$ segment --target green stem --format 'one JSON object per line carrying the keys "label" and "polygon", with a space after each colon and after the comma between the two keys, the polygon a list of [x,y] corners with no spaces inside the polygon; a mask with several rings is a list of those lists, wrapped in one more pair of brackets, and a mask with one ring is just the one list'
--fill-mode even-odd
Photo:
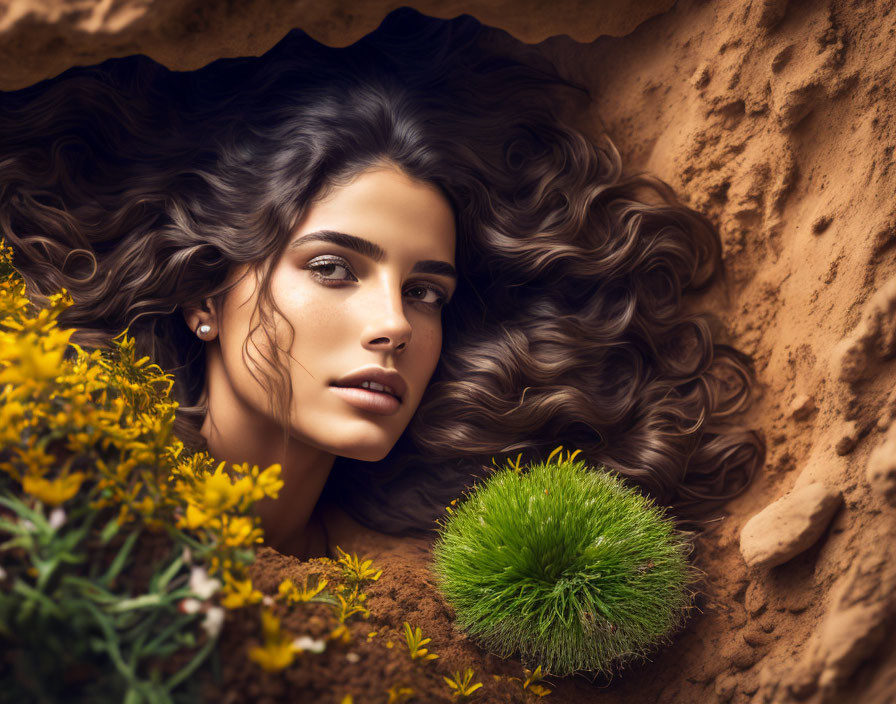
{"label": "green stem", "polygon": [[213,649],[217,642],[217,639],[209,638],[208,640],[187,665],[181,670],[170,678],[165,685],[166,690],[170,692],[194,672],[198,668]]}

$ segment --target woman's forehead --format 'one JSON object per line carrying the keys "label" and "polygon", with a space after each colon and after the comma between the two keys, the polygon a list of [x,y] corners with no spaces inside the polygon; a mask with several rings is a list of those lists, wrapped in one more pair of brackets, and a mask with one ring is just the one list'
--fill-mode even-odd
{"label": "woman's forehead", "polygon": [[453,258],[455,243],[454,214],[447,200],[436,187],[412,178],[395,168],[377,168],[364,171],[347,183],[333,188],[323,199],[312,204],[298,227],[294,243],[301,242],[302,236],[321,230],[351,235],[369,241],[375,245],[367,254],[375,258],[377,250],[402,249],[416,249],[436,256],[430,258]]}

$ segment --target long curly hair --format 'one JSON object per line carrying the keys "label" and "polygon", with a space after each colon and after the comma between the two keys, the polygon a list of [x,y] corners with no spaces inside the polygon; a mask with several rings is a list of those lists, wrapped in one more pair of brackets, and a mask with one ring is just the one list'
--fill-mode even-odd
{"label": "long curly hair", "polygon": [[[724,328],[710,314],[693,311],[687,297],[723,279],[720,237],[709,219],[682,204],[666,184],[647,175],[627,174],[609,138],[594,142],[560,116],[559,105],[587,98],[587,90],[560,78],[546,60],[513,58],[489,48],[488,30],[469,16],[442,22],[405,8],[391,13],[377,30],[346,50],[327,48],[296,29],[261,58],[221,60],[195,72],[173,73],[141,55],[76,69],[27,89],[0,95],[0,233],[14,249],[15,263],[35,299],[66,287],[76,302],[60,319],[81,345],[106,345],[126,326],[143,353],[175,376],[176,434],[193,450],[205,449],[199,430],[208,409],[202,400],[205,375],[203,344],[186,326],[181,310],[227,294],[225,279],[234,266],[252,263],[262,272],[255,330],[269,337],[276,305],[269,288],[270,264],[280,256],[310,202],[383,159],[441,190],[456,215],[458,289],[443,313],[443,350],[433,378],[408,428],[384,460],[370,463],[338,457],[323,494],[369,526],[391,533],[430,528],[444,506],[505,455],[542,458],[560,443],[628,478],[684,518],[697,517],[744,490],[765,457],[762,437],[736,423],[755,382],[749,357],[719,340]],[[283,350],[275,350],[262,379],[287,435],[292,393]]]}

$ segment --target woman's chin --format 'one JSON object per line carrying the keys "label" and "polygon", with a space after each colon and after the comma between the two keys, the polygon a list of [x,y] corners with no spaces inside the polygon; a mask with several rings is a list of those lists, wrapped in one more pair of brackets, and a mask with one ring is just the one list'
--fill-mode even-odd
{"label": "woman's chin", "polygon": [[388,455],[395,443],[385,443],[383,441],[367,444],[363,443],[347,444],[338,445],[330,449],[337,456],[360,461],[371,462],[376,462],[382,460]]}
{"label": "woman's chin", "polygon": [[387,448],[379,447],[364,451],[348,451],[340,454],[345,457],[356,460],[368,462],[376,462],[385,458],[388,454],[391,447]]}

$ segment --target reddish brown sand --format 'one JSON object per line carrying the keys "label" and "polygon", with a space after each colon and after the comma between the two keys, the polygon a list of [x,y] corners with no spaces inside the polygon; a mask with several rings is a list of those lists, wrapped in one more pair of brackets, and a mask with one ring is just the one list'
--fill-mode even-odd
{"label": "reddish brown sand", "polygon": [[[537,47],[566,73],[594,89],[590,131],[603,124],[630,168],[650,170],[674,186],[687,202],[707,213],[721,229],[730,281],[730,300],[713,294],[702,301],[727,321],[734,344],[755,356],[761,390],[746,423],[763,431],[769,446],[767,465],[747,493],[730,504],[699,538],[694,560],[707,575],[697,612],[672,644],[610,682],[574,678],[553,682],[552,702],[896,702],[896,630],[893,617],[896,571],[893,559],[896,434],[884,442],[896,411],[894,292],[883,287],[896,276],[896,171],[893,167],[896,141],[896,12],[889,2],[722,0],[715,2],[679,2],[673,10],[649,20],[628,36],[580,44],[559,36]],[[386,702],[385,688],[397,683],[410,686],[420,702],[447,701],[449,692],[440,675],[471,665],[485,685],[477,694],[480,702],[536,701],[508,676],[521,676],[521,664],[488,657],[452,629],[452,613],[433,588],[425,552],[410,544],[393,543],[376,561],[384,576],[368,588],[371,619],[356,625],[353,646],[331,646],[322,656],[304,654],[285,676],[260,678],[246,667],[232,672],[246,698],[233,695],[227,701],[338,701],[348,692],[359,702]],[[740,533],[747,520],[792,489],[819,481],[842,495],[843,503],[813,546],[777,567],[748,568],[740,551]],[[421,666],[401,651],[397,628],[406,620],[422,629],[441,658]],[[300,574],[310,567],[265,551],[259,563],[260,582],[272,589],[279,575]],[[324,622],[304,619],[290,623],[296,631],[322,634]],[[385,544],[359,536],[353,547],[373,554]],[[397,648],[386,649],[383,638],[393,638]],[[381,632],[368,643],[364,633]]]}

